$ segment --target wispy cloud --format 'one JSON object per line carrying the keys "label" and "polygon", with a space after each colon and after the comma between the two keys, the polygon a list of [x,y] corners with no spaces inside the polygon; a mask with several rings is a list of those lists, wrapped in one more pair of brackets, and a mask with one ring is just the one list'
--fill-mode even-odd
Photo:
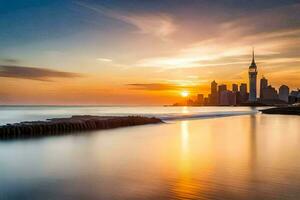
{"label": "wispy cloud", "polygon": [[[237,19],[232,19],[228,21],[217,24],[212,32],[211,36],[203,36],[199,35],[198,41],[196,40],[192,43],[164,56],[150,57],[136,61],[136,66],[149,67],[156,67],[166,69],[179,68],[183,68],[215,66],[224,66],[248,63],[251,52],[251,48],[254,46],[258,55],[266,60],[274,58],[287,61],[292,61],[296,59],[295,55],[287,55],[289,50],[293,49],[297,49],[300,43],[300,24],[294,23],[290,27],[288,21],[299,18],[300,10],[300,3],[294,5],[277,8],[275,13],[274,10],[265,10],[265,12],[259,12],[252,15],[245,13]],[[192,27],[193,31],[198,31],[196,27]],[[277,13],[281,13],[279,16]]]}
{"label": "wispy cloud", "polygon": [[129,88],[129,89],[136,90],[156,91],[171,91],[186,90],[193,91],[195,90],[195,86],[193,85],[180,85],[168,83],[136,83],[132,84],[128,84]]}
{"label": "wispy cloud", "polygon": [[145,84],[141,83],[136,83],[132,84],[128,84],[129,87],[130,85],[130,89],[141,90],[172,90],[176,89],[176,86],[171,84],[159,83],[149,83]]}
{"label": "wispy cloud", "polygon": [[144,34],[148,34],[153,35],[162,39],[165,39],[170,35],[175,32],[177,28],[174,22],[174,20],[170,15],[163,13],[144,13],[142,14],[128,13],[115,10],[109,9],[105,7],[97,5],[92,5],[85,3],[81,2],[77,2],[77,4],[81,6],[108,17],[122,21],[128,24],[132,25],[137,28],[138,32],[139,33]]}
{"label": "wispy cloud", "polygon": [[165,14],[157,14],[155,15],[151,14],[145,15],[133,15],[121,16],[118,18],[124,21],[137,27],[138,28],[140,33],[147,34],[151,34],[158,37],[163,38],[164,38],[170,35],[175,32],[176,28],[172,18],[169,16]]}
{"label": "wispy cloud", "polygon": [[70,78],[79,77],[82,75],[75,73],[58,71],[49,69],[41,68],[30,67],[18,66],[4,65],[0,65],[0,77],[17,78],[22,79],[26,79],[44,81],[51,81],[52,78]]}
{"label": "wispy cloud", "polygon": [[95,60],[102,62],[112,62],[112,59],[104,58],[98,58]]}
{"label": "wispy cloud", "polygon": [[10,64],[15,64],[19,62],[19,60],[18,59],[10,58],[2,58],[4,59],[0,59],[2,62]]}

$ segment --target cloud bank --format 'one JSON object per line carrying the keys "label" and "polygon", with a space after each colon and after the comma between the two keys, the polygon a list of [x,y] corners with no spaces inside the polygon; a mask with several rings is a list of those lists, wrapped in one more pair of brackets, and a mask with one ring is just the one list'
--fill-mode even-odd
{"label": "cloud bank", "polygon": [[0,65],[0,77],[17,78],[22,79],[26,79],[44,81],[51,81],[52,78],[70,78],[79,77],[82,75],[75,73],[58,71],[49,69],[32,67],[18,66],[4,65]]}

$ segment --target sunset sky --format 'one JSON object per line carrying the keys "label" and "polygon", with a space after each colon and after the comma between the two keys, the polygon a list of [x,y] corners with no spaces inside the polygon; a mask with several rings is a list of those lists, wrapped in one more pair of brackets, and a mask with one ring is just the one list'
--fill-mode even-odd
{"label": "sunset sky", "polygon": [[247,70],[251,60],[252,47],[255,47],[259,79],[264,75],[274,87],[278,87],[284,83],[294,89],[300,86],[300,2],[295,0],[251,0],[96,0],[0,0],[0,104],[129,104],[134,105],[169,104],[182,100],[181,91],[188,91],[193,95],[197,93],[207,94],[212,80],[225,84],[248,82]]}

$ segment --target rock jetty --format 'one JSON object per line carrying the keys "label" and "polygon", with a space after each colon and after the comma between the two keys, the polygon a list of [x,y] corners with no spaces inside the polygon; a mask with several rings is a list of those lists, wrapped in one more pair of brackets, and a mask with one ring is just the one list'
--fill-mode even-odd
{"label": "rock jetty", "polygon": [[51,119],[44,121],[40,121],[24,122],[0,126],[0,140],[4,140],[19,139],[41,137],[46,136],[61,135],[71,133],[77,133],[85,131],[96,130],[108,129],[122,127],[141,125],[149,124],[162,123],[162,119],[137,116],[115,117],[110,117],[92,116],[86,115],[84,116],[73,116],[69,118],[57,118]]}
{"label": "rock jetty", "polygon": [[285,107],[278,107],[267,109],[261,110],[262,113],[267,114],[273,114],[290,115],[300,115],[300,106],[289,106]]}

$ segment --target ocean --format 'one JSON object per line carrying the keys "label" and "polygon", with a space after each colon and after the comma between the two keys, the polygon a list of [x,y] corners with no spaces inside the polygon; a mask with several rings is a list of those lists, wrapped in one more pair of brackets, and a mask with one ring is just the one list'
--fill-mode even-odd
{"label": "ocean", "polygon": [[98,107],[33,107],[0,107],[0,124],[13,123],[23,121],[38,120],[75,115],[104,115],[108,116],[131,115],[154,116],[164,119],[166,123],[88,132],[81,134],[23,140],[7,141],[0,141],[0,199],[16,200],[21,199],[35,200],[40,199],[63,200],[84,199],[122,200],[141,199],[203,199],[226,200],[244,199],[248,200],[259,199],[267,200],[282,199],[300,199],[300,130],[300,116],[269,115],[261,114],[258,109],[247,107]]}

